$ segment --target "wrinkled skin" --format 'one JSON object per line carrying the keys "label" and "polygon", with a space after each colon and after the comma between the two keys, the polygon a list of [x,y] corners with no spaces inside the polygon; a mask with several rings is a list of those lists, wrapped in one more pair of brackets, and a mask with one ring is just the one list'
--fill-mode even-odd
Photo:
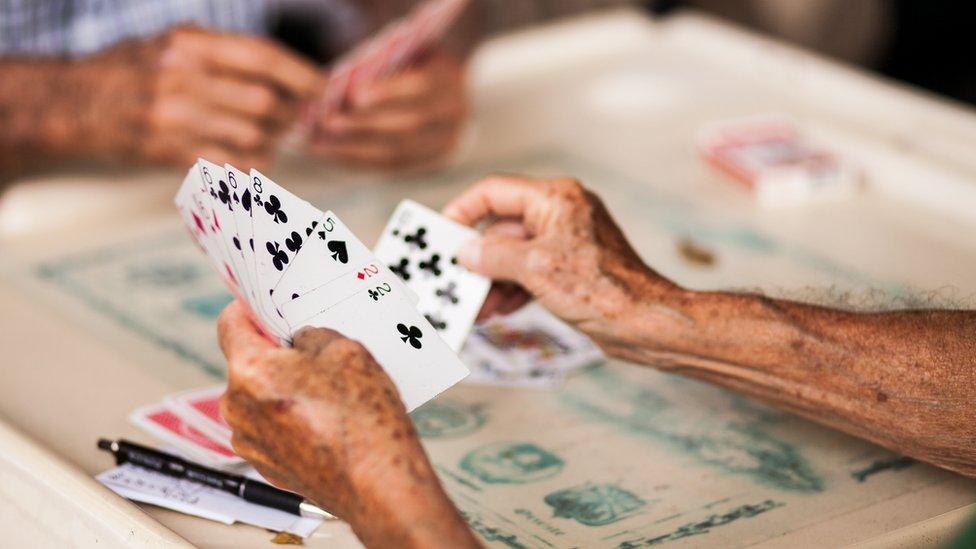
{"label": "wrinkled skin", "polygon": [[[329,76],[304,58],[274,42],[262,38],[178,26],[155,37],[124,42],[78,61],[50,58],[0,58],[0,121],[0,171],[13,173],[63,160],[89,159],[187,167],[201,156],[220,164],[228,162],[242,168],[268,169],[283,138],[295,128],[301,113],[308,113]],[[457,59],[435,50],[404,72],[360,88],[341,113],[311,121],[314,130],[305,151],[334,161],[370,167],[393,168],[430,165],[442,159],[457,143],[466,112],[463,68]]]}
{"label": "wrinkled skin", "polygon": [[[293,349],[277,348],[260,335],[240,303],[232,303],[221,315],[218,328],[221,347],[228,359],[228,389],[222,400],[222,413],[233,429],[232,447],[273,484],[304,495],[351,524],[362,541],[371,546],[384,546],[384,540],[401,539],[420,547],[438,540],[445,547],[472,547],[477,545],[440,486],[392,382],[363,346],[331,330],[307,328],[295,335]],[[437,519],[432,522],[412,514],[417,512]]]}
{"label": "wrinkled skin", "polygon": [[461,250],[458,260],[467,268],[496,280],[479,318],[512,312],[533,297],[558,316],[598,339],[615,339],[619,337],[616,318],[640,299],[672,291],[677,287],[645,266],[611,217],[600,199],[575,180],[566,178],[535,180],[520,177],[496,176],[480,181],[443,208],[445,215],[465,225],[487,224],[480,239],[470,243]]}
{"label": "wrinkled skin", "polygon": [[[749,294],[692,291],[673,284],[643,264],[598,199],[574,180],[496,176],[479,182],[448,205],[444,213],[462,223],[487,225],[482,235],[466,245],[458,258],[467,268],[507,284],[486,307],[489,314],[517,306],[530,294],[555,314],[590,335],[611,356],[711,382],[946,469],[976,477],[976,366],[976,312],[925,310],[856,313]],[[319,501],[347,520],[368,546],[467,547],[475,542],[437,482],[389,380],[361,347],[330,331],[300,333],[294,350],[277,349],[259,335],[237,303],[221,316],[221,343],[229,361],[230,383],[224,411],[234,430],[234,446],[270,479]]]}
{"label": "wrinkled skin", "polygon": [[260,38],[178,26],[154,38],[123,43],[76,63],[71,69],[87,96],[88,101],[81,101],[89,144],[97,152],[111,156],[125,155],[128,161],[138,160],[186,167],[200,155],[218,163],[228,162],[245,167],[266,167],[271,159],[278,137],[296,115],[301,100],[312,91],[320,73],[312,64],[273,42]]}

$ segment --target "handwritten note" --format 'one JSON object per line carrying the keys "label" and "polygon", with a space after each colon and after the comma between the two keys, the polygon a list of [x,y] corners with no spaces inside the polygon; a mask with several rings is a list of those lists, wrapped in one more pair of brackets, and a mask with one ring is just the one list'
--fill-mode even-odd
{"label": "handwritten note", "polygon": [[303,518],[281,511],[250,503],[231,494],[190,481],[174,478],[129,464],[123,464],[96,476],[97,480],[116,493],[125,498],[228,524],[240,522],[276,531],[291,533],[306,538],[322,523],[319,519]]}

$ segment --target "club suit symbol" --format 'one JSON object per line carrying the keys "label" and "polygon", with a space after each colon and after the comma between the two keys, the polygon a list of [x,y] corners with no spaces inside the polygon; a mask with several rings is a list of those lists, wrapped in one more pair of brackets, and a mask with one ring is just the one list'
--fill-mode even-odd
{"label": "club suit symbol", "polygon": [[409,262],[408,258],[401,258],[398,264],[392,264],[387,267],[404,281],[410,281],[411,275],[408,270]]}
{"label": "club suit symbol", "polygon": [[417,264],[419,269],[430,273],[435,276],[439,276],[442,274],[442,270],[439,265],[441,257],[439,254],[435,253],[426,261],[421,261]]}
{"label": "club suit symbol", "polygon": [[287,254],[283,249],[282,251],[278,242],[266,242],[266,248],[268,252],[272,257],[273,264],[277,270],[281,271],[284,269],[284,265],[288,263],[289,259]]}
{"label": "club suit symbol", "polygon": [[437,330],[444,331],[447,327],[447,323],[443,320],[431,314],[424,314],[425,318],[430,322],[433,327]]}
{"label": "club suit symbol", "polygon": [[280,200],[272,194],[264,204],[264,207],[267,213],[272,216],[273,220],[277,223],[286,223],[288,219],[287,215],[281,208]]}
{"label": "club suit symbol", "polygon": [[[421,250],[426,249],[428,244],[425,237],[427,232],[425,227],[419,227],[414,234],[404,234],[403,240],[407,245],[414,246]],[[398,230],[395,230],[391,233],[395,236],[398,236],[402,233]]]}
{"label": "club suit symbol", "polygon": [[455,282],[450,282],[445,288],[435,289],[435,296],[454,305],[458,304],[459,300],[457,293],[457,285]]}
{"label": "club suit symbol", "polygon": [[285,244],[288,250],[294,252],[298,252],[302,246],[303,242],[301,235],[297,232],[293,231],[289,237],[285,239]]}
{"label": "club suit symbol", "polygon": [[[227,184],[223,180],[219,180],[219,190],[217,193],[217,198],[224,204],[228,207],[228,210],[233,210],[231,202],[231,196],[229,188]],[[236,200],[236,195],[234,197]]]}
{"label": "club suit symbol", "polygon": [[413,348],[418,349],[422,348],[421,338],[423,337],[422,331],[416,326],[408,326],[402,323],[397,323],[397,330],[401,335],[400,340],[410,344]]}

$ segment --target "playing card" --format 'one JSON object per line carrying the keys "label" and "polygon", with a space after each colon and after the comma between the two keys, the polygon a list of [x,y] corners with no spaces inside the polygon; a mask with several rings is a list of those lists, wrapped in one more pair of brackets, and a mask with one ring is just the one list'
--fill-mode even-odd
{"label": "playing card", "polygon": [[486,297],[491,284],[490,280],[467,270],[457,264],[456,255],[460,247],[467,241],[477,237],[477,231],[452,221],[434,211],[411,200],[404,200],[398,206],[388,223],[375,249],[376,256],[412,290],[419,296],[417,307],[453,350],[460,350]]}
{"label": "playing card", "polygon": [[273,300],[274,289],[318,223],[324,216],[323,212],[289,192],[253,168],[250,173],[253,208],[252,224],[255,250],[256,292],[267,322],[273,325],[274,332],[282,341],[287,341],[290,335],[288,327],[280,315]]}
{"label": "playing card", "polygon": [[394,382],[408,411],[421,405],[461,380],[468,374],[468,370],[453,351],[417,311],[405,293],[391,286],[391,292],[379,295],[374,291],[367,290],[355,294],[305,322],[309,326],[330,328],[363,344]]}
{"label": "playing card", "polygon": [[471,375],[465,379],[466,383],[553,390],[561,388],[567,377],[576,371],[603,361],[605,356],[590,339],[550,313],[537,303],[532,303],[509,315],[502,317],[495,317],[476,327],[466,342],[460,357],[471,370]]}
{"label": "playing card", "polygon": [[172,411],[160,404],[155,404],[137,409],[130,416],[131,422],[166,443],[176,446],[196,461],[209,465],[224,467],[240,464],[244,461],[235,454],[232,449],[211,439],[198,430],[191,426]]}
{"label": "playing card", "polygon": [[[251,179],[248,173],[241,171],[229,164],[224,164],[224,171],[227,183],[237,196],[237,202],[233,210],[237,228],[237,234],[244,265],[248,278],[252,297],[256,300],[256,271],[254,257],[253,224],[252,218],[253,210],[253,194],[251,190]],[[251,305],[256,308],[258,304],[256,302]]]}
{"label": "playing card", "polygon": [[207,195],[208,190],[199,173],[197,167],[193,166],[188,172],[174,200],[185,226],[198,246],[202,249],[216,271],[230,291],[236,295],[239,294],[239,285],[227,255],[217,240],[212,221],[212,214]]}
{"label": "playing card", "polygon": [[[447,31],[468,4],[468,0],[427,0],[413,9],[404,17],[389,24],[345,55],[335,64],[321,95],[309,110],[310,114],[306,123],[311,126],[316,119],[327,116],[343,107],[349,96],[359,88],[370,84],[380,78],[388,77],[412,63],[445,35]],[[311,129],[301,132],[308,136]]]}
{"label": "playing card", "polygon": [[475,327],[468,341],[479,353],[491,357],[496,369],[514,372],[524,372],[534,370],[548,370],[569,372],[601,362],[606,359],[599,347],[588,338],[550,313],[538,303],[532,303],[507,316],[496,316]]}
{"label": "playing card", "polygon": [[706,161],[750,189],[760,204],[766,207],[788,206],[822,200],[829,200],[850,197],[860,186],[860,173],[854,166],[823,146],[808,139],[791,119],[785,116],[766,115],[734,119],[711,124],[702,130],[697,139],[700,152]]}
{"label": "playing card", "polygon": [[543,364],[526,368],[521,364],[516,367],[505,354],[493,352],[477,339],[471,338],[466,343],[460,354],[461,359],[472,373],[463,382],[470,384],[552,390],[557,390],[564,385],[567,375],[566,371]]}
{"label": "playing card", "polygon": [[[310,316],[297,317],[293,314],[286,314],[285,307],[289,302],[300,299],[315,309],[309,313],[316,313],[326,308],[321,299],[332,291],[340,291],[343,296],[362,288],[375,276],[392,274],[332,211],[328,211],[322,220],[313,224],[304,244],[302,253],[298,254],[275,288],[273,300],[289,326],[294,326],[293,319],[304,320]],[[399,280],[394,278],[390,283],[401,287],[408,295],[413,303],[417,303],[418,297]],[[350,291],[329,288],[344,280]],[[303,299],[307,294],[318,289],[313,296]],[[330,299],[333,303],[339,299]]]}
{"label": "playing card", "polygon": [[232,430],[220,413],[220,400],[226,389],[226,385],[222,384],[218,386],[190,390],[166,396],[164,400],[164,405],[186,423],[199,431],[212,440],[230,449]]}
{"label": "playing card", "polygon": [[320,220],[313,223],[305,237],[304,251],[296,257],[275,288],[274,303],[279,306],[324,284],[343,274],[361,269],[368,264],[376,261],[372,253],[348,228],[333,212],[329,211]]}
{"label": "playing card", "polygon": [[223,253],[228,259],[240,289],[240,293],[250,307],[255,302],[253,276],[248,270],[242,250],[247,243],[242,242],[238,228],[238,218],[236,211],[242,209],[236,177],[230,178],[222,167],[199,157],[197,164],[202,179],[208,190],[213,220],[215,240]]}
{"label": "playing card", "polygon": [[351,273],[344,273],[303,295],[283,304],[280,309],[285,320],[290,326],[302,326],[311,318],[350,298],[363,291],[370,292],[374,303],[378,303],[382,297],[395,292],[399,295],[406,295],[406,291],[393,273],[379,271],[379,264],[370,264],[362,270],[371,274],[363,280]]}

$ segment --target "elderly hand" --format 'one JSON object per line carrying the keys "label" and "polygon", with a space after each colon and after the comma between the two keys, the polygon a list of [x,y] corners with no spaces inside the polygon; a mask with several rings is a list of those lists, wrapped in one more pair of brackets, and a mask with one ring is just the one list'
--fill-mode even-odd
{"label": "elderly hand", "polygon": [[495,176],[478,182],[447,205],[443,214],[466,225],[488,223],[482,236],[464,247],[459,254],[459,262],[469,269],[501,282],[492,289],[480,317],[496,313],[504,314],[521,306],[531,294],[552,312],[590,335],[600,343],[608,344],[620,339],[621,326],[616,320],[625,316],[638,299],[666,293],[677,287],[647,267],[630,245],[599,199],[573,179],[533,179],[510,176]]}
{"label": "elderly hand", "polygon": [[439,484],[392,381],[362,345],[331,330],[307,328],[295,335],[292,349],[275,347],[258,332],[241,303],[233,302],[221,315],[218,326],[220,345],[228,360],[228,389],[222,400],[222,414],[233,429],[232,447],[273,484],[306,496],[351,525],[366,546],[388,546],[392,539],[405,546],[467,547],[474,541]]}
{"label": "elderly hand", "polygon": [[121,44],[77,63],[72,67],[78,87],[90,98],[80,108],[79,118],[86,121],[86,142],[81,145],[96,154],[185,166],[202,156],[219,163],[229,162],[242,166],[267,166],[278,135],[297,114],[299,100],[312,91],[320,74],[313,65],[272,42],[259,38],[184,27],[173,29],[155,38]]}
{"label": "elderly hand", "polygon": [[463,68],[456,59],[445,53],[434,52],[418,63],[399,73],[357,90],[352,96],[346,109],[315,121],[309,151],[314,154],[353,165],[393,168],[430,164],[445,156],[457,143],[466,112],[466,103]]}

